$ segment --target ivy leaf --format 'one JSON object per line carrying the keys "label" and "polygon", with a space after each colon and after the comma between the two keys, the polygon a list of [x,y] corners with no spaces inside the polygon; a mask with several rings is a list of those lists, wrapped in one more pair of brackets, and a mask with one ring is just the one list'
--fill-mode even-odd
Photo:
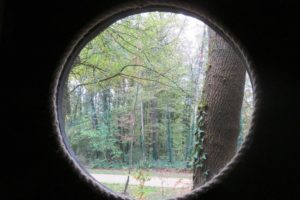
{"label": "ivy leaf", "polygon": [[196,161],[198,158],[198,153],[196,151],[193,156]]}
{"label": "ivy leaf", "polygon": [[203,167],[203,163],[197,163],[195,167],[198,168],[202,168]]}
{"label": "ivy leaf", "polygon": [[200,159],[202,160],[206,160],[207,158],[206,154],[204,153],[201,157]]}
{"label": "ivy leaf", "polygon": [[209,170],[207,170],[204,172],[204,176],[208,176]]}

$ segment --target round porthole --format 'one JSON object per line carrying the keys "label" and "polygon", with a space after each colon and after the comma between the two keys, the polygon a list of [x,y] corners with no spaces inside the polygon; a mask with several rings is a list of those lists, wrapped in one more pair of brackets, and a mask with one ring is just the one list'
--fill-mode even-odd
{"label": "round porthole", "polygon": [[130,13],[101,21],[87,31],[75,44],[67,56],[58,74],[55,97],[56,116],[61,144],[66,154],[79,170],[93,181],[100,183],[99,188],[107,192],[113,192],[117,195],[142,200],[174,198],[199,190],[205,184],[210,183],[236,154],[241,146],[250,126],[253,109],[253,94],[251,82],[247,73],[248,65],[243,55],[237,47],[222,31],[211,24],[209,26],[197,19],[197,15],[186,12],[182,14],[172,12],[152,11]]}

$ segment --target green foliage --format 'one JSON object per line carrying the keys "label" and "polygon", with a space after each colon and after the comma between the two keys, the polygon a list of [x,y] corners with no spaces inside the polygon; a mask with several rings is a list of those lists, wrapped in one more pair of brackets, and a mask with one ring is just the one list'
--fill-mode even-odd
{"label": "green foliage", "polygon": [[[146,160],[151,160],[152,151],[156,148],[158,160],[144,163],[143,166],[162,167],[179,167],[184,160],[184,141],[187,128],[182,123],[182,113],[185,107],[184,98],[192,96],[189,86],[188,76],[191,64],[190,58],[183,54],[187,45],[183,45],[182,28],[186,21],[171,13],[161,13],[153,12],[145,14],[130,16],[116,22],[88,43],[82,50],[75,61],[74,66],[69,75],[68,82],[69,101],[71,112],[65,116],[66,122],[66,131],[72,147],[77,154],[86,157],[87,164],[93,167],[122,167],[128,165],[130,154],[130,144],[133,143],[132,152],[133,165],[138,165],[142,155],[140,148],[144,144]],[[141,104],[144,108],[144,138],[141,144],[141,119],[142,115],[138,111]],[[140,88],[137,98],[137,106],[134,110],[134,100],[137,84]],[[167,154],[177,162],[171,163],[165,162]],[[157,136],[157,145],[153,146],[153,135],[155,131]],[[166,121],[166,109],[168,109],[169,117]],[[152,121],[154,115],[157,121]],[[156,102],[153,108],[152,102]]]}
{"label": "green foliage", "polygon": [[127,168],[127,164],[124,163],[120,161],[119,162],[117,161],[112,161],[110,162],[106,160],[95,159],[91,161],[91,163],[90,167],[93,169],[99,168],[110,169],[110,168],[115,169],[123,169]]}
{"label": "green foliage", "polygon": [[[204,153],[200,153],[203,147],[204,129],[201,128],[205,115],[205,101],[199,107],[203,110],[196,122],[197,111],[193,108],[199,104],[197,91],[202,84],[203,74],[199,63],[205,63],[205,56],[199,57],[199,50],[191,51],[192,43],[187,41],[187,37],[184,28],[188,24],[187,19],[172,13],[164,13],[152,12],[127,17],[116,22],[102,32],[87,44],[81,51],[75,60],[68,78],[66,94],[64,100],[64,105],[70,108],[70,112],[65,113],[65,128],[67,136],[74,151],[86,164],[94,168],[128,168],[132,157],[132,166],[142,168],[173,168],[182,169],[187,167],[186,163],[197,158],[195,162],[198,168],[207,157]],[[200,48],[203,38],[199,37],[196,48]],[[153,152],[157,152],[157,161],[153,157]],[[249,109],[245,107],[245,113],[249,113]],[[244,118],[244,123],[248,123],[248,118]],[[204,27],[200,22],[197,26]],[[197,122],[200,127],[196,130]],[[195,147],[193,152],[190,150]]]}
{"label": "green foliage", "polygon": [[[115,159],[119,157],[121,153],[120,149],[116,146],[117,139],[111,135],[110,136],[106,126],[100,126],[98,130],[84,129],[75,129],[69,130],[70,137],[69,135],[69,137],[71,145],[75,152],[80,152],[78,153],[87,157],[87,158],[91,157],[96,159],[101,155],[103,155],[107,156],[107,153],[111,159]],[[92,155],[95,155],[95,157],[92,157]]]}
{"label": "green foliage", "polygon": [[[197,129],[195,133],[195,140],[193,152],[193,161],[192,161],[194,168],[203,168],[204,164],[204,162],[207,158],[207,154],[204,152],[204,148],[203,146],[204,142],[205,128],[205,119],[207,107],[207,104],[204,98],[199,104],[198,109],[199,115],[198,113],[197,125]],[[204,175],[206,174],[205,172]]]}
{"label": "green foliage", "polygon": [[150,180],[151,178],[149,174],[146,174],[148,173],[144,171],[140,169],[136,171],[133,176],[134,176],[135,179],[138,180],[139,183],[138,188],[136,192],[136,196],[138,197],[138,200],[142,200],[145,199],[145,196],[148,196],[149,191],[145,187],[145,182]]}

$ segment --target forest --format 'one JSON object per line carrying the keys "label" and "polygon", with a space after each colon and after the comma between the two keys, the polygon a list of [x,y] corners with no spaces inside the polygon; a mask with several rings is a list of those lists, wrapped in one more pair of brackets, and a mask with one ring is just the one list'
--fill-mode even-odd
{"label": "forest", "polygon": [[[180,14],[161,12],[149,12],[129,16],[117,21],[108,27],[86,44],[75,59],[64,88],[63,106],[64,126],[67,138],[80,163],[88,169],[93,170],[100,169],[123,170],[127,174],[136,173],[140,179],[143,172],[136,169],[151,170],[156,170],[168,169],[197,175],[197,168],[201,168],[201,173],[207,178],[213,167],[208,170],[209,160],[213,154],[210,149],[215,147],[205,147],[210,140],[204,138],[203,133],[208,134],[214,129],[222,130],[231,123],[236,135],[226,140],[226,134],[220,136],[222,144],[226,148],[235,153],[240,147],[249,129],[253,107],[253,95],[251,83],[242,62],[225,41],[206,25],[197,19]],[[222,126],[216,125],[210,122],[210,104],[218,108],[217,104],[227,108],[227,114],[222,114],[222,108],[218,109],[218,117],[211,117],[215,123],[222,122]],[[221,87],[225,87],[232,78],[232,85],[222,92],[227,94],[219,98],[216,93]],[[222,77],[223,84],[215,84],[213,77]],[[194,188],[204,181],[194,179]],[[144,199],[145,191],[134,197]],[[223,64],[223,68],[213,70],[215,65]],[[148,179],[144,178],[140,185],[144,186],[145,182],[151,178],[150,174]],[[222,60],[217,56],[231,55]],[[220,154],[215,157],[222,159],[225,155]],[[129,179],[122,190],[126,191]],[[235,117],[228,117],[233,111]],[[224,65],[231,65],[233,69]]]}

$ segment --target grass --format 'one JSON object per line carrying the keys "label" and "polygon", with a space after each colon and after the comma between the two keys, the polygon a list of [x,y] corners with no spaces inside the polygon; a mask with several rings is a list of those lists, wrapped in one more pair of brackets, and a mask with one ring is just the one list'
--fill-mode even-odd
{"label": "grass", "polygon": [[[190,189],[186,188],[172,188],[156,187],[146,186],[142,189],[137,185],[128,185],[127,195],[138,200],[164,200],[162,199],[177,197],[190,192]],[[192,179],[192,172],[187,170],[183,170],[166,168],[164,169],[151,169],[145,170],[150,177],[155,177],[176,178],[185,178]],[[89,172],[95,174],[102,174],[123,175],[128,175],[128,169],[108,169],[98,168],[96,169],[88,169]],[[120,194],[124,193],[124,184],[116,183],[102,183],[113,191],[114,191]],[[144,198],[139,198],[139,194],[141,194],[141,189],[144,194]]]}
{"label": "grass", "polygon": [[[160,177],[179,178],[187,178],[191,179],[192,178],[192,174],[191,172],[173,169],[151,169],[149,170],[144,170],[152,177]],[[98,174],[107,174],[122,175],[126,175],[128,174],[128,170],[126,169],[89,169],[87,170],[91,173]]]}
{"label": "grass", "polygon": [[98,174],[107,174],[122,175],[127,175],[127,170],[123,169],[125,170],[121,169],[104,169],[98,168],[96,169],[89,169],[87,170],[91,173]]}
{"label": "grass", "polygon": [[[175,190],[172,188],[165,188],[153,187],[145,186],[143,190],[144,192],[144,199],[142,200],[161,200],[174,197],[179,196],[188,192],[189,192],[189,190],[184,188],[180,189],[176,188],[176,190]],[[138,185],[129,185],[127,191],[129,195],[130,196],[136,199],[138,199],[138,195],[140,190]],[[108,187],[112,190],[118,193],[122,193],[124,190],[124,184],[103,184]]]}
{"label": "grass", "polygon": [[[142,190],[144,194],[143,198],[139,198],[139,194],[141,194],[141,188],[137,185],[128,185],[127,195],[135,199],[140,200],[166,200],[164,199],[180,196],[191,191],[187,188],[169,188],[157,187],[145,186]],[[150,177],[154,177],[183,178],[187,178],[192,179],[192,174],[190,171],[174,169],[148,169],[150,170],[145,170]],[[124,175],[128,175],[128,169],[101,169],[89,169],[88,172],[95,174],[103,174]],[[124,190],[124,184],[116,183],[102,183],[116,193],[123,194]]]}

